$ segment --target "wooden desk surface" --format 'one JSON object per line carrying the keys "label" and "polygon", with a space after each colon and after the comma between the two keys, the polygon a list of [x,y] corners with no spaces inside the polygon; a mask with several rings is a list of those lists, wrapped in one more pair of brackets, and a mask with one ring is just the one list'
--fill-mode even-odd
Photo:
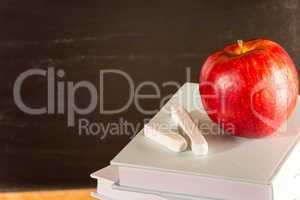
{"label": "wooden desk surface", "polygon": [[91,192],[95,191],[95,189],[75,189],[73,190],[61,190],[47,191],[29,192],[25,192],[5,193],[0,193],[0,200],[41,200],[39,199],[46,200],[91,200],[93,199],[90,195]]}

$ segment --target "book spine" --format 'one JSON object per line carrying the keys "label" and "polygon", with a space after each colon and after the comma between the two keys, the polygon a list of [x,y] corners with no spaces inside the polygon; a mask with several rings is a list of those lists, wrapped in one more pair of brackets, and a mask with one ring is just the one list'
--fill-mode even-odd
{"label": "book spine", "polygon": [[300,184],[300,142],[298,142],[298,143],[290,153],[290,154],[275,176],[274,177],[272,181],[273,191],[273,200],[300,200],[300,192],[299,188]]}
{"label": "book spine", "polygon": [[212,199],[249,200],[272,200],[272,189],[271,185],[258,184],[238,181],[224,179],[220,179],[200,176],[183,174],[180,174],[169,172],[158,171],[142,169],[126,167],[119,167],[119,186],[124,187],[133,188],[142,191],[147,191],[150,193],[165,193],[177,195],[185,195],[195,197]]}

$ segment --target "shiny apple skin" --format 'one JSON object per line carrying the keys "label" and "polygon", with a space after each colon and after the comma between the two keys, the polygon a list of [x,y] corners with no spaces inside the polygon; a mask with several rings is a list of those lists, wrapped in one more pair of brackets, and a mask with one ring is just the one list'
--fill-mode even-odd
{"label": "shiny apple skin", "polygon": [[242,46],[237,44],[230,45],[208,57],[202,67],[199,77],[199,89],[203,106],[211,119],[216,123],[224,130],[236,136],[252,138],[264,137],[273,134],[289,117],[295,108],[297,100],[299,84],[297,70],[292,60],[286,51],[278,44],[272,41],[264,39],[257,39],[243,42]]}

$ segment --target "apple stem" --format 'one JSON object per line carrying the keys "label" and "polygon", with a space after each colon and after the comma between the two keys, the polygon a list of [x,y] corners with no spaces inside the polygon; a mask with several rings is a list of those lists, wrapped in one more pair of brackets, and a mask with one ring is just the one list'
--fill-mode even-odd
{"label": "apple stem", "polygon": [[238,45],[241,51],[241,54],[244,53],[243,42],[243,40],[237,40]]}

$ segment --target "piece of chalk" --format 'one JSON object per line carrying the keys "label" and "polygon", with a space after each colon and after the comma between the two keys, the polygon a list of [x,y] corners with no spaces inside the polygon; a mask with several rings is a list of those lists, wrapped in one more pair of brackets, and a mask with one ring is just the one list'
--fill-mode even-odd
{"label": "piece of chalk", "polygon": [[184,132],[190,139],[191,140],[191,144],[192,152],[196,155],[206,155],[208,152],[208,144],[205,138],[198,127],[197,126],[192,119],[188,112],[181,106],[176,106],[178,107],[173,107],[171,108],[171,112],[172,118]]}
{"label": "piece of chalk", "polygon": [[180,135],[180,134],[173,131],[158,124],[154,124],[150,122],[150,123],[145,125],[144,128],[144,135],[147,137],[172,151],[177,152],[181,152],[186,150],[188,145],[187,142],[184,137]]}

